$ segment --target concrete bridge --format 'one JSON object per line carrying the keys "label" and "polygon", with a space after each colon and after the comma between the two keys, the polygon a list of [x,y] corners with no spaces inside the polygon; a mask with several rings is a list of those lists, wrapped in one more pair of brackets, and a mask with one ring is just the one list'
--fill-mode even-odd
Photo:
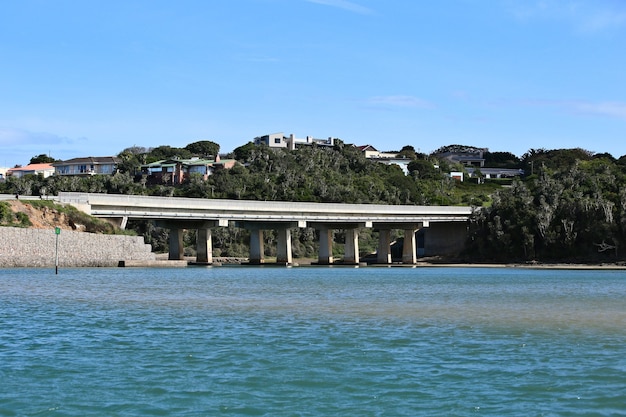
{"label": "concrete bridge", "polygon": [[343,264],[359,264],[358,232],[360,228],[373,228],[379,231],[377,263],[391,264],[391,229],[404,229],[402,263],[413,264],[417,261],[416,231],[425,228],[427,254],[443,254],[460,250],[465,241],[468,219],[472,211],[471,207],[433,206],[413,206],[261,201],[183,198],[81,193],[59,193],[59,202],[73,205],[91,215],[116,221],[119,226],[124,227],[129,219],[153,220],[157,226],[169,229],[169,258],[173,260],[183,259],[182,229],[197,229],[197,263],[213,263],[211,227],[225,227],[230,224],[250,230],[250,262],[254,264],[265,263],[263,230],[276,230],[278,235],[277,250],[277,264],[292,264],[291,229],[311,227],[319,232],[319,264],[330,264],[334,263],[332,247],[334,230],[345,230],[346,238]]}

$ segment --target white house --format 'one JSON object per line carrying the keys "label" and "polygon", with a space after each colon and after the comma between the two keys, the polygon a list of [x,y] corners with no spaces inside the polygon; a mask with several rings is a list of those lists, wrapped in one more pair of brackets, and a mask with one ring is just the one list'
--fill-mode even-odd
{"label": "white house", "polygon": [[265,145],[274,148],[288,148],[293,151],[298,146],[309,146],[313,145],[324,146],[334,146],[334,138],[320,139],[309,136],[305,138],[296,138],[294,134],[290,134],[289,136],[285,136],[283,132],[276,133],[255,137],[253,141],[255,145]]}
{"label": "white house", "polygon": [[22,167],[11,168],[6,171],[6,176],[12,176],[18,178],[31,174],[32,175],[41,175],[46,178],[54,174],[55,170],[52,164],[42,163],[40,164],[30,164],[26,166]]}
{"label": "white house", "polygon": [[83,176],[100,174],[107,175],[111,175],[115,173],[120,159],[113,156],[109,156],[105,157],[88,157],[76,158],[51,164],[55,167],[54,175],[66,175]]}

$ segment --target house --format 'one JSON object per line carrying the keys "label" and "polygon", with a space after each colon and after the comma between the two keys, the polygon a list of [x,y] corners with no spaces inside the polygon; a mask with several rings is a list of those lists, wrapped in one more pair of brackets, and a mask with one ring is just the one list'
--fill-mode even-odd
{"label": "house", "polygon": [[55,170],[54,175],[63,175],[84,176],[101,174],[102,175],[111,175],[116,172],[117,164],[121,161],[118,157],[110,156],[105,157],[88,157],[76,158],[64,161],[53,163]]}
{"label": "house", "polygon": [[0,167],[0,181],[4,181],[5,180],[7,175],[7,171],[10,169],[5,167]]}
{"label": "house", "polygon": [[464,173],[459,171],[451,171],[449,174],[450,178],[451,178],[460,182],[463,182],[464,180]]}
{"label": "house", "polygon": [[485,162],[484,153],[488,152],[488,148],[460,147],[459,148],[436,154],[435,156],[439,158],[448,160],[452,163],[459,163],[465,166],[479,167],[483,167]]}
{"label": "house", "polygon": [[367,144],[369,145],[356,146],[364,155],[368,159],[374,160],[374,161],[388,165],[397,165],[401,168],[405,175],[409,175],[408,166],[411,161],[411,159],[403,157],[398,157],[398,152],[384,152],[378,151],[374,146]]}
{"label": "house", "polygon": [[11,168],[6,171],[6,175],[15,177],[20,178],[26,175],[41,175],[45,178],[49,177],[55,173],[55,169],[53,165],[46,163],[41,163],[39,164],[30,164],[26,166],[22,167]]}
{"label": "house", "polygon": [[369,145],[362,145],[357,147],[364,155],[367,159],[398,159],[397,156],[398,152],[384,152],[378,151],[374,146],[367,144]]}
{"label": "house", "polygon": [[327,139],[320,139],[309,136],[305,138],[296,138],[294,134],[290,134],[289,136],[285,136],[283,132],[279,132],[262,136],[255,137],[253,141],[254,145],[265,145],[274,148],[287,148],[293,151],[298,146],[309,146],[313,145],[324,146],[334,146],[335,140],[330,137]]}
{"label": "house", "polygon": [[153,183],[180,184],[188,179],[194,174],[199,174],[204,181],[217,170],[222,169],[231,169],[237,162],[233,159],[223,160],[218,156],[214,159],[201,159],[196,157],[189,159],[170,159],[162,160],[147,164],[141,165],[141,174],[147,176],[148,182]]}
{"label": "house", "polygon": [[480,174],[483,178],[488,179],[499,179],[519,177],[524,175],[525,171],[522,169],[516,169],[494,168],[485,168],[483,167],[478,170],[474,168],[467,168],[466,170],[470,178],[475,178]]}

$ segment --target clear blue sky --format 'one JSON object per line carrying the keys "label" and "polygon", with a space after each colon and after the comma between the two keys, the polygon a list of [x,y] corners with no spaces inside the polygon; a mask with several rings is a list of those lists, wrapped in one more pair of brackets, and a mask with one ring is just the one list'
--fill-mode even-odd
{"label": "clear blue sky", "polygon": [[626,1],[622,0],[90,0],[19,0],[0,3],[0,167],[27,163],[32,156],[45,153],[57,158],[115,155],[128,146],[182,146],[201,139],[218,142],[226,153],[260,135],[277,132],[323,138],[332,136],[357,145],[370,144],[381,150],[397,150],[408,144],[426,153],[448,144],[472,145],[521,155],[531,148],[582,148],[595,152],[608,152],[617,157],[626,154]]}

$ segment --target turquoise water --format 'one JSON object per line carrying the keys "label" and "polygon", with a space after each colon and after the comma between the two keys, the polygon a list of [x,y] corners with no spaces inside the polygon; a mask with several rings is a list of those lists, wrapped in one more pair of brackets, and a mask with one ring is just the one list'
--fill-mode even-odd
{"label": "turquoise water", "polygon": [[35,269],[0,270],[0,416],[191,416],[214,415],[251,416],[477,416],[626,416],[626,271],[581,271],[462,268],[325,268],[218,267],[175,269],[78,269],[55,271]]}

